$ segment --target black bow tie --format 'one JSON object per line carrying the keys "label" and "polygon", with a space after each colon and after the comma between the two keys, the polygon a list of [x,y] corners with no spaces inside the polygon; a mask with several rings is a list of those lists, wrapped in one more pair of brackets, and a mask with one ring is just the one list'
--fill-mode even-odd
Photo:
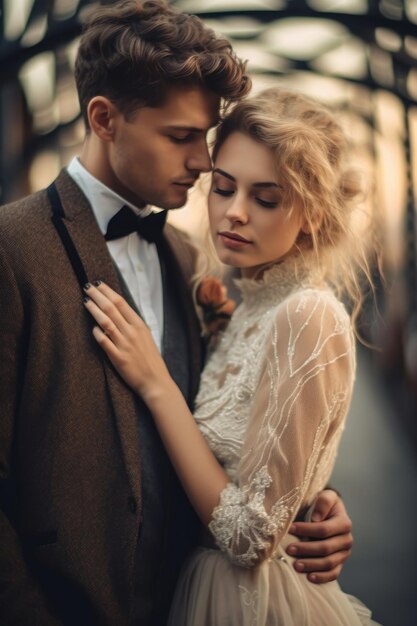
{"label": "black bow tie", "polygon": [[113,218],[109,221],[105,237],[106,241],[114,240],[128,235],[134,232],[138,232],[141,236],[149,242],[156,242],[162,235],[163,228],[166,220],[167,215],[167,211],[153,212],[145,217],[141,217],[135,214],[128,206],[124,205]]}

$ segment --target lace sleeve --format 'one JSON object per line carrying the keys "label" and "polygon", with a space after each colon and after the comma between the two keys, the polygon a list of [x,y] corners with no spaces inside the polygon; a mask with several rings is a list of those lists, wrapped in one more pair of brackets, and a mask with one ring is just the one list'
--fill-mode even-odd
{"label": "lace sleeve", "polygon": [[290,297],[280,305],[263,348],[257,382],[236,481],[229,484],[223,491],[209,527],[219,548],[227,553],[233,562],[243,567],[251,567],[272,555],[302,505],[309,503],[326,482],[331,470],[344,418],[348,410],[354,376],[354,342],[349,319],[342,305],[329,293],[316,290],[307,290]]}

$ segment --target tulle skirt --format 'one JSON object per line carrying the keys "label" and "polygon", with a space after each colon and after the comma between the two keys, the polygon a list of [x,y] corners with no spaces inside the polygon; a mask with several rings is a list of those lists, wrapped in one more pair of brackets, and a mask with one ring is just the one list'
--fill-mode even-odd
{"label": "tulle skirt", "polygon": [[288,536],[277,556],[252,569],[243,568],[233,565],[225,554],[216,549],[199,548],[192,556],[184,568],[177,587],[170,615],[168,626],[369,626],[377,623],[371,620],[371,613],[359,600],[343,592],[336,581],[321,585],[311,584],[305,576],[297,573],[292,566],[293,559],[284,552],[285,545],[297,538]]}

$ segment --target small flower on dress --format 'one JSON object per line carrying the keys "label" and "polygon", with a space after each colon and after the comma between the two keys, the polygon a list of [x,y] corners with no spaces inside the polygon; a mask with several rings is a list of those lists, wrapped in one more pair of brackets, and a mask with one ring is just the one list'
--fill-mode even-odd
{"label": "small flower on dress", "polygon": [[226,329],[232,314],[236,307],[235,301],[227,297],[227,290],[224,284],[218,279],[214,277],[209,276],[202,279],[196,291],[196,301],[201,308],[203,313],[203,319],[207,334],[214,337],[219,331]]}

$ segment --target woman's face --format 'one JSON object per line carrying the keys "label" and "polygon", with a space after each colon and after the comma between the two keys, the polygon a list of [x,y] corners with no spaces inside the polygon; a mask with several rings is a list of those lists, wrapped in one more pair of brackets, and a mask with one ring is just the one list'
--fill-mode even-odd
{"label": "woman's face", "polygon": [[215,160],[208,202],[211,233],[218,256],[224,264],[242,268],[242,274],[249,277],[254,275],[261,266],[283,259],[294,251],[295,243],[303,223],[300,208],[285,206],[282,201],[284,190],[280,182],[272,151],[261,143],[240,132],[234,132],[226,140],[220,149]]}

